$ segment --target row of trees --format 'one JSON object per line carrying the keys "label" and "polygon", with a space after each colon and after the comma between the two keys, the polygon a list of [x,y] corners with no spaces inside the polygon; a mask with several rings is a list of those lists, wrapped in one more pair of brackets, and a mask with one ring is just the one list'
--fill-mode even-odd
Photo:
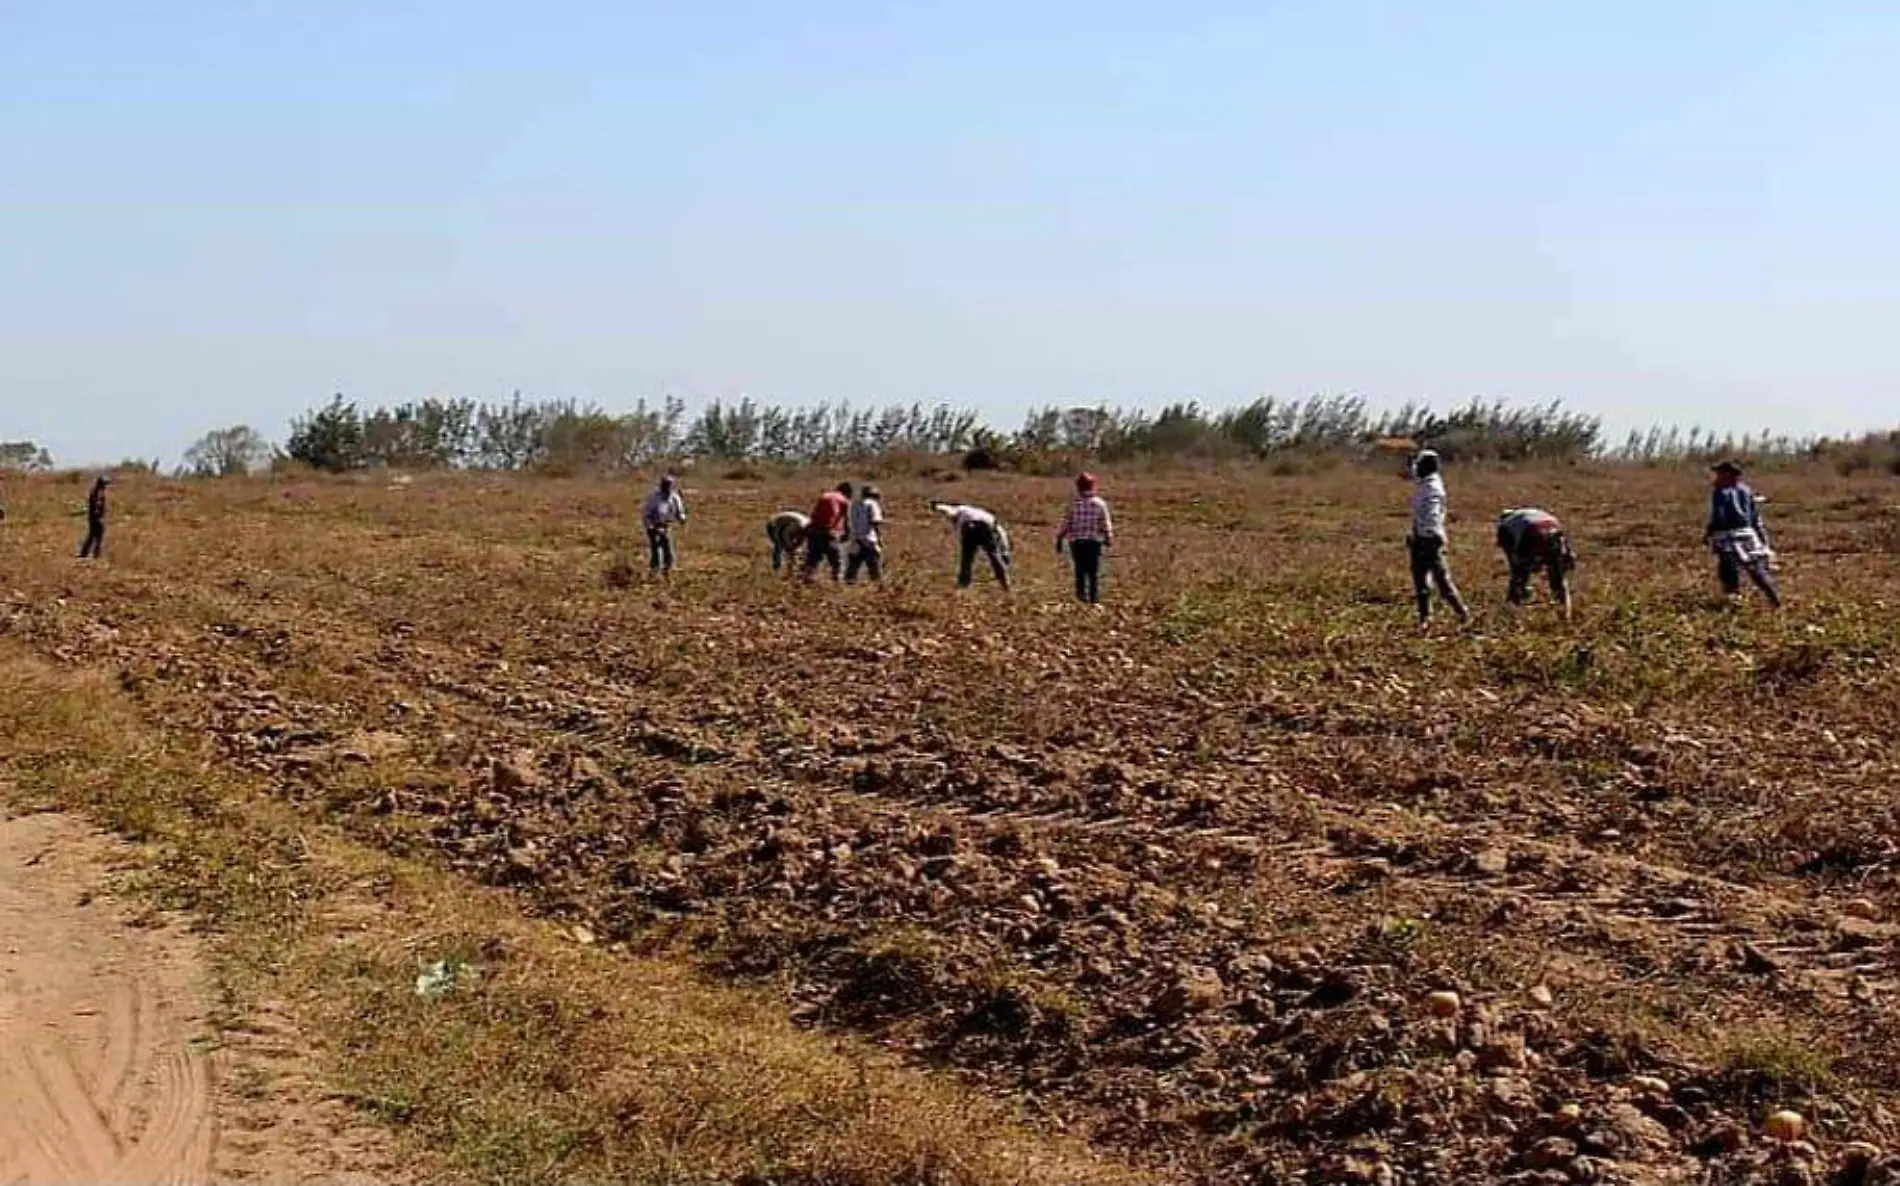
{"label": "row of trees", "polygon": [[[1054,469],[1091,459],[1115,462],[1150,459],[1255,460],[1353,457],[1383,448],[1429,446],[1457,461],[1572,462],[1595,459],[1662,465],[1732,454],[1757,458],[1822,458],[1846,470],[1880,467],[1900,471],[1900,432],[1838,441],[1762,434],[1740,437],[1664,428],[1632,433],[1618,445],[1605,442],[1598,418],[1569,411],[1560,404],[1524,405],[1479,401],[1442,412],[1420,403],[1382,412],[1351,395],[1288,401],[1266,396],[1239,407],[1211,410],[1180,401],[1155,411],[1106,407],[1036,407],[1015,432],[996,432],[970,410],[915,404],[862,409],[839,403],[792,409],[748,400],[712,402],[691,418],[676,398],[618,413],[573,401],[528,401],[517,394],[502,403],[440,398],[366,409],[340,395],[296,418],[281,447],[247,425],[211,431],[186,452],[182,474],[225,477],[288,463],[333,473],[384,467],[408,470],[457,469],[564,474],[624,472],[684,458],[735,464],[840,464],[909,455],[933,459],[958,458],[969,468]],[[32,443],[0,443],[0,470],[46,470],[54,465],[49,453]]]}
{"label": "row of trees", "polygon": [[507,403],[433,399],[365,411],[340,396],[294,421],[282,456],[330,473],[380,466],[408,469],[449,469],[607,471],[642,466],[675,453],[685,406],[670,397],[659,409],[641,402],[633,412],[617,415],[570,401],[528,402],[517,395]]}
{"label": "row of trees", "polygon": [[[675,398],[618,415],[570,401],[528,402],[517,396],[505,403],[437,399],[366,410],[340,396],[296,419],[281,456],[321,470],[337,472],[370,467],[562,472],[608,472],[639,468],[670,458],[797,464],[854,462],[900,454],[964,457],[971,465],[1027,468],[1082,457],[1122,460],[1141,458],[1263,459],[1282,454],[1316,456],[1361,451],[1380,439],[1404,438],[1460,458],[1479,460],[1574,460],[1596,455],[1601,447],[1599,421],[1552,404],[1526,407],[1479,402],[1442,414],[1422,404],[1376,413],[1357,397],[1317,397],[1298,402],[1267,398],[1213,413],[1190,401],[1155,411],[1115,408],[1037,408],[1015,433],[997,433],[970,410],[915,404],[866,409],[833,403],[793,409],[746,400],[712,402],[689,421]],[[257,458],[255,433],[233,429],[206,439],[187,461],[191,473],[225,474],[244,457]]]}
{"label": "row of trees", "polygon": [[0,442],[0,472],[41,472],[51,470],[54,465],[53,457],[46,449],[31,441]]}
{"label": "row of trees", "polygon": [[1359,397],[1339,396],[1289,402],[1266,396],[1241,407],[1209,412],[1196,403],[1175,403],[1154,414],[1141,410],[1044,407],[1031,412],[1022,430],[1001,445],[1006,455],[1022,458],[1051,454],[1075,454],[1115,460],[1148,457],[1176,457],[1269,459],[1277,455],[1321,456],[1358,453],[1381,441],[1401,440],[1435,448],[1449,457],[1493,461],[1577,460],[1595,456],[1601,448],[1599,420],[1567,411],[1558,404],[1527,406],[1477,402],[1444,414],[1417,403],[1393,411],[1375,412]]}
{"label": "row of trees", "polygon": [[734,462],[816,463],[855,460],[901,452],[940,454],[963,452],[976,444],[980,427],[975,413],[917,404],[874,409],[824,404],[802,410],[763,405],[746,398],[734,403],[715,401],[688,422],[683,403],[671,397],[655,408],[642,401],[630,412],[617,414],[571,401],[529,402],[518,396],[503,404],[463,400],[428,400],[366,411],[339,396],[295,420],[283,451],[284,458],[330,472],[384,466],[412,469],[471,469],[568,473],[623,471],[679,456]]}

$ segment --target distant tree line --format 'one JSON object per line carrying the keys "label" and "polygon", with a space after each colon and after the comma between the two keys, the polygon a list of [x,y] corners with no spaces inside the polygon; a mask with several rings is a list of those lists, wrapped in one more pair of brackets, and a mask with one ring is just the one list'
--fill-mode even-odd
{"label": "distant tree line", "polygon": [[[530,402],[518,396],[505,403],[437,399],[365,410],[341,395],[295,419],[280,457],[331,473],[374,467],[575,473],[624,471],[683,457],[729,463],[826,464],[902,455],[960,458],[972,468],[1034,469],[1084,459],[1180,458],[1235,460],[1361,453],[1382,439],[1401,438],[1460,459],[1513,461],[1572,460],[1595,456],[1601,448],[1599,421],[1553,404],[1523,407],[1479,401],[1443,414],[1421,404],[1376,414],[1356,397],[1317,397],[1297,402],[1265,397],[1239,408],[1208,412],[1195,402],[1174,403],[1157,412],[1107,407],[1034,409],[1015,433],[997,432],[972,411],[944,405],[898,404],[873,409],[833,403],[793,409],[747,400],[711,402],[690,420],[677,399],[619,414],[571,401]],[[253,451],[233,444],[255,438],[248,430],[228,429],[200,443],[186,462],[190,473],[220,474]]]}
{"label": "distant tree line", "polygon": [[1031,411],[1022,429],[1011,438],[995,441],[1002,463],[1050,455],[1078,455],[1114,460],[1159,457],[1262,460],[1285,455],[1311,457],[1360,453],[1384,440],[1434,448],[1449,458],[1485,461],[1581,460],[1599,453],[1601,427],[1596,418],[1568,412],[1559,404],[1524,406],[1478,401],[1445,413],[1417,403],[1391,411],[1375,412],[1359,397],[1339,396],[1291,400],[1263,397],[1240,407],[1211,412],[1192,402],[1174,403],[1154,413],[1116,408],[1042,408]]}
{"label": "distant tree line", "polygon": [[[527,472],[561,475],[621,473],[691,459],[734,466],[840,464],[911,457],[937,464],[1050,473],[1088,461],[1260,462],[1289,465],[1428,447],[1457,462],[1675,464],[1732,455],[1763,461],[1823,460],[1846,472],[1880,469],[1900,474],[1900,430],[1849,438],[1798,438],[1764,432],[1736,437],[1698,429],[1654,428],[1608,443],[1598,418],[1568,410],[1559,402],[1529,405],[1479,400],[1443,411],[1421,403],[1377,411],[1355,396],[1263,397],[1238,407],[1211,409],[1187,400],[1153,410],[1103,407],[1035,407],[1015,432],[997,431],[968,409],[916,403],[864,409],[841,403],[792,408],[745,399],[712,402],[690,417],[677,397],[618,413],[572,400],[527,400],[517,393],[505,401],[431,399],[367,408],[339,394],[297,417],[281,446],[247,425],[209,432],[186,452],[180,474],[203,477],[240,475],[268,466],[299,465],[334,474],[374,468]],[[0,470],[51,470],[54,461],[44,448],[25,441],[0,444]]]}
{"label": "distant tree line", "polygon": [[643,400],[630,412],[617,414],[573,401],[526,401],[518,395],[504,403],[436,399],[366,410],[340,396],[294,420],[281,457],[330,473],[382,466],[409,469],[465,469],[569,474],[615,472],[646,467],[663,460],[687,457],[730,462],[816,463],[855,460],[901,452],[939,454],[960,453],[974,445],[980,427],[976,415],[942,406],[900,405],[879,409],[856,409],[844,404],[795,409],[759,404],[751,400],[714,401],[689,422],[683,402],[670,397],[654,408]]}

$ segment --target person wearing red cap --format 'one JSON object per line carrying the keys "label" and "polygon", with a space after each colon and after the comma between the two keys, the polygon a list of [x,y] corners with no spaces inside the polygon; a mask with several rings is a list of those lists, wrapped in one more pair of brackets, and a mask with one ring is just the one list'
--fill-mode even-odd
{"label": "person wearing red cap", "polygon": [[1088,604],[1099,604],[1101,565],[1104,551],[1112,546],[1113,534],[1112,518],[1108,504],[1097,492],[1098,484],[1094,474],[1083,472],[1075,481],[1076,492],[1056,535],[1056,549],[1059,556],[1067,544],[1073,566],[1077,599]]}

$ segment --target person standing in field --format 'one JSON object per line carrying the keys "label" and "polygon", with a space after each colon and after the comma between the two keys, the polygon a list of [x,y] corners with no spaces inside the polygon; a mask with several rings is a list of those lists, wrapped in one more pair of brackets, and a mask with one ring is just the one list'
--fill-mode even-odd
{"label": "person standing in field", "polygon": [[1113,545],[1113,528],[1109,505],[1099,494],[1097,479],[1089,472],[1079,474],[1075,482],[1076,492],[1056,535],[1056,549],[1059,556],[1067,544],[1074,571],[1076,598],[1086,604],[1099,604],[1101,570],[1104,552]]}
{"label": "person standing in field", "polygon": [[787,559],[797,556],[802,548],[809,523],[808,516],[794,510],[783,510],[774,515],[766,524],[766,535],[772,546],[771,561],[773,572],[779,572]]}
{"label": "person standing in field", "polygon": [[686,510],[674,477],[670,474],[662,477],[656,489],[647,496],[642,509],[642,518],[648,542],[650,570],[669,576],[675,566],[676,556],[671,533],[672,526],[686,522]]}
{"label": "person standing in field", "polygon": [[1506,558],[1509,569],[1508,601],[1513,605],[1521,605],[1528,601],[1531,578],[1541,569],[1546,573],[1552,598],[1561,606],[1566,621],[1570,619],[1573,610],[1568,576],[1576,564],[1563,524],[1553,515],[1538,508],[1508,509],[1499,516],[1495,540]]}
{"label": "person standing in field", "polygon": [[1011,589],[1010,570],[1011,558],[1007,533],[995,515],[984,509],[972,505],[931,500],[930,508],[950,519],[959,542],[958,588],[966,588],[972,585],[975,559],[979,552],[987,557],[993,574],[999,585],[1006,591]]}
{"label": "person standing in field", "polygon": [[842,568],[842,557],[839,540],[847,528],[854,488],[848,480],[820,496],[810,514],[806,535],[806,553],[802,572],[806,580],[812,579],[821,562],[827,566],[834,580],[840,579]]}
{"label": "person standing in field", "polygon": [[850,509],[849,518],[850,551],[844,578],[847,584],[854,583],[861,568],[873,583],[880,583],[883,558],[881,532],[884,517],[881,507],[881,494],[875,487],[866,486]]}
{"label": "person standing in field", "polygon": [[1448,500],[1438,454],[1426,448],[1415,455],[1411,467],[1414,484],[1410,505],[1412,523],[1407,541],[1419,628],[1423,630],[1429,623],[1433,585],[1461,623],[1469,621],[1469,613],[1452,578],[1446,559]]}
{"label": "person standing in field", "polygon": [[1774,608],[1781,608],[1782,600],[1770,568],[1774,555],[1754,492],[1741,480],[1743,471],[1739,464],[1727,459],[1712,467],[1713,481],[1710,513],[1704,537],[1718,558],[1718,577],[1725,596],[1732,599],[1739,596],[1741,576],[1744,572]]}
{"label": "person standing in field", "polygon": [[101,557],[105,537],[108,508],[107,491],[111,483],[110,476],[101,474],[97,478],[89,494],[86,507],[87,531],[79,555],[83,559],[95,559]]}

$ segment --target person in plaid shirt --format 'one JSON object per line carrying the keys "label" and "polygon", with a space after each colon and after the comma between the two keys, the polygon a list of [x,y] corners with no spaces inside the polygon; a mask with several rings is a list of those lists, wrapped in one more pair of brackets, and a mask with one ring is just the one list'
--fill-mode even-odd
{"label": "person in plaid shirt", "polygon": [[1076,478],[1076,493],[1058,530],[1056,538],[1057,554],[1061,555],[1066,542],[1073,564],[1077,599],[1088,604],[1098,604],[1100,599],[1100,573],[1104,550],[1112,546],[1113,528],[1109,506],[1097,492],[1097,479],[1085,471]]}

